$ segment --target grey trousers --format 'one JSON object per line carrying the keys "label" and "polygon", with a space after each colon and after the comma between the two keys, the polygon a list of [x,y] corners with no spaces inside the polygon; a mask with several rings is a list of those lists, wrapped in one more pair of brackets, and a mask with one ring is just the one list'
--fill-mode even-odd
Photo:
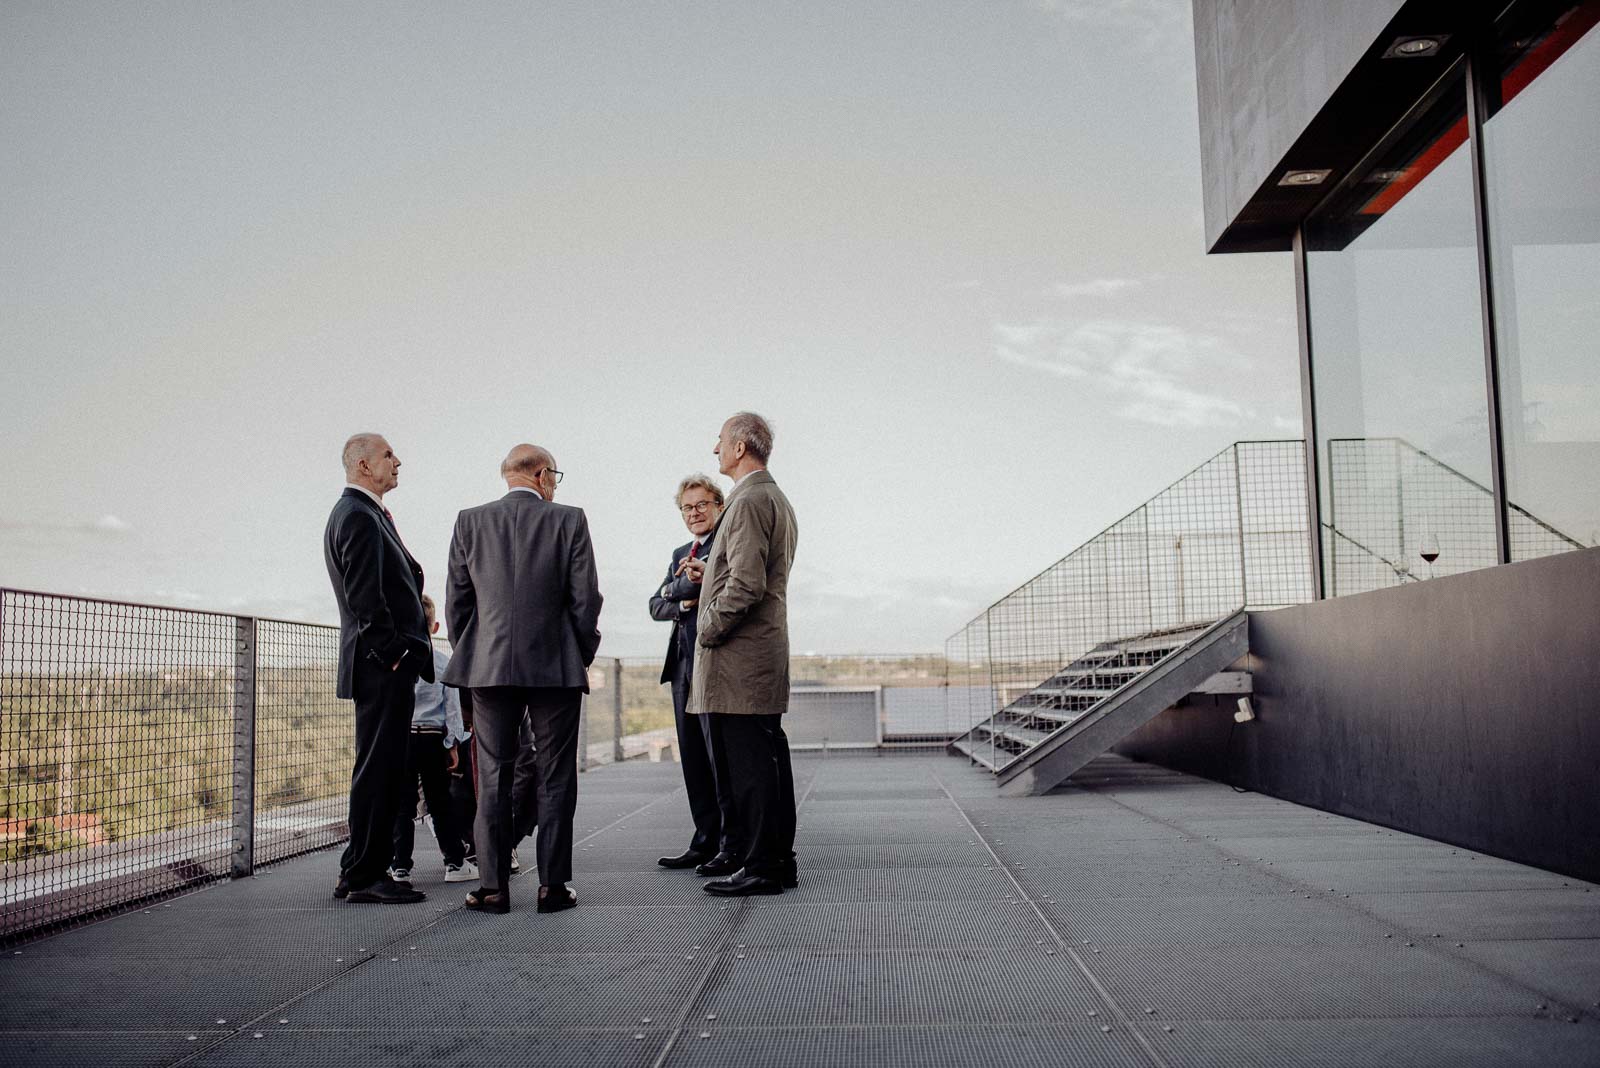
{"label": "grey trousers", "polygon": [[474,737],[477,752],[478,810],[474,828],[482,886],[497,891],[509,886],[511,851],[525,827],[526,809],[519,814],[514,790],[522,747],[524,716],[532,728],[536,765],[537,861],[541,885],[563,884],[571,880],[572,824],[577,795],[576,753],[582,693],[578,688],[491,687],[473,689]]}

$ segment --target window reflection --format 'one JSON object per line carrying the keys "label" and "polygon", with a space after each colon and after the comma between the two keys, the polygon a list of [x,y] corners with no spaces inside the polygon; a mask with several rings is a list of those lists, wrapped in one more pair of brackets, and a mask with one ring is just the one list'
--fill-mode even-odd
{"label": "window reflection", "polygon": [[1493,565],[1497,562],[1473,193],[1466,139],[1465,70],[1460,66],[1413,112],[1413,116],[1306,225],[1308,295],[1321,482],[1325,579],[1329,595],[1340,595]]}
{"label": "window reflection", "polygon": [[1498,76],[1484,135],[1491,270],[1500,371],[1507,496],[1513,508],[1511,556],[1518,560],[1600,543],[1600,201],[1594,194],[1595,175],[1600,173],[1600,128],[1594,110],[1600,91],[1600,1],[1570,6],[1552,21],[1503,27]]}

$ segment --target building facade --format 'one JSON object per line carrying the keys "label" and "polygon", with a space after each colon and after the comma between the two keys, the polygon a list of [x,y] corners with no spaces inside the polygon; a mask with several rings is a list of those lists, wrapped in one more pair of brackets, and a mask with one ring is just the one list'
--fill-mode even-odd
{"label": "building facade", "polygon": [[1290,250],[1295,264],[1314,601],[1249,618],[1257,720],[1239,727],[1228,706],[1171,708],[1119,747],[1120,751],[1293,800],[1600,881],[1600,831],[1591,803],[1600,758],[1600,354],[1600,0],[1193,0],[1207,246],[1216,253]]}

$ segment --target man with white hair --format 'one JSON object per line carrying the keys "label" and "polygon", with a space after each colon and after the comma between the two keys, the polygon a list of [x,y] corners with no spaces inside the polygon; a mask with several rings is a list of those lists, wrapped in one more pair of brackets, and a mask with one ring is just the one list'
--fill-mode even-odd
{"label": "man with white hair", "polygon": [[423,572],[402,542],[382,497],[396,486],[401,463],[383,435],[360,432],[346,442],[342,455],[347,485],[332,510],[325,529],[323,554],[341,617],[336,696],[355,699],[355,755],[348,820],[350,838],[342,857],[334,895],[351,903],[412,903],[424,900],[425,894],[387,876],[393,850],[392,833],[402,796],[416,679],[435,680],[433,650],[422,600]]}
{"label": "man with white hair", "polygon": [[537,809],[538,912],[554,912],[576,905],[576,896],[566,885],[572,874],[573,820],[577,799],[576,758],[581,699],[588,689],[587,672],[600,642],[598,619],[602,603],[586,516],[581,509],[553,503],[562,474],[549,450],[525,443],[512,448],[500,468],[509,489],[505,497],[459,513],[450,545],[446,613],[454,652],[444,683],[471,689],[479,789],[475,834],[482,885],[467,896],[466,907],[479,912],[508,913],[511,852],[515,842],[514,782],[524,716],[531,722],[535,748]]}
{"label": "man with white hair", "polygon": [[715,448],[721,473],[734,479],[704,570],[698,614],[698,645],[690,696],[690,711],[708,717],[713,752],[726,766],[735,840],[742,849],[742,867],[727,878],[706,883],[705,892],[716,895],[779,894],[798,883],[794,847],[796,814],[789,748],[781,723],[789,697],[789,651],[786,601],[788,580],[797,542],[797,522],[791,505],[767,469],[774,439],[770,424],[756,413],[739,412],[724,422]]}

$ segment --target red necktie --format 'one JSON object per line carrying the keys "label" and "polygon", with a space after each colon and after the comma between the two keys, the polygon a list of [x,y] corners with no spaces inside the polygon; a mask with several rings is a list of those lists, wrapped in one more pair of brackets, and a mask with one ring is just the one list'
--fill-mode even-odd
{"label": "red necktie", "polygon": [[698,550],[700,546],[700,542],[693,542],[688,556],[689,559],[696,559]]}

